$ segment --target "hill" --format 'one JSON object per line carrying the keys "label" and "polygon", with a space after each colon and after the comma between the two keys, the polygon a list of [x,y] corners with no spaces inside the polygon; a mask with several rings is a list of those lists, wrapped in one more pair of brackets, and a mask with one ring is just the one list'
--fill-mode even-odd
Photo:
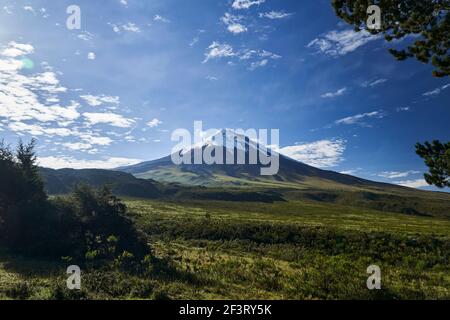
{"label": "hill", "polygon": [[153,181],[144,179],[139,179],[130,174],[116,171],[95,169],[84,169],[80,170],[70,169],[63,169],[57,170],[45,168],[39,168],[44,181],[47,193],[52,195],[65,194],[69,193],[77,184],[87,184],[96,187],[100,187],[104,185],[108,185],[113,193],[117,195],[124,196],[142,198],[156,198],[161,196],[161,191],[159,188],[159,184]]}

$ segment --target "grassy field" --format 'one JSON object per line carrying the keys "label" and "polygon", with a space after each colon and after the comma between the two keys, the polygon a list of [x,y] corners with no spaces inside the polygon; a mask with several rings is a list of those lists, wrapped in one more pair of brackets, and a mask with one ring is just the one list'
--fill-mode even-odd
{"label": "grassy field", "polygon": [[[83,274],[83,288],[79,293],[65,290],[65,271],[63,263],[30,260],[0,252],[0,298],[65,299],[75,298],[96,299],[450,299],[450,219],[414,216],[305,201],[278,202],[271,204],[210,201],[175,202],[127,199],[126,203],[138,225],[149,237],[154,254],[157,258],[147,276],[137,276],[114,270],[91,270]],[[369,291],[366,286],[367,266],[377,264],[382,271],[382,290]]]}

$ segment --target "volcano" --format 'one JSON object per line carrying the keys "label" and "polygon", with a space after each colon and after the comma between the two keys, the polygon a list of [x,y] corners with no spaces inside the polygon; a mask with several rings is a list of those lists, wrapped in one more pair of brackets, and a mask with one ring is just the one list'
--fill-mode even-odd
{"label": "volcano", "polygon": [[[246,186],[255,186],[267,183],[290,187],[294,185],[301,186],[313,186],[320,182],[324,186],[341,188],[356,187],[380,189],[392,189],[403,191],[410,189],[405,187],[384,183],[376,182],[332,171],[324,170],[308,165],[278,153],[270,148],[245,135],[226,129],[206,139],[201,143],[182,149],[175,153],[159,159],[116,169],[120,171],[130,173],[139,178],[152,179],[163,182],[174,182],[186,185],[219,186],[233,185]],[[277,158],[279,168],[274,175],[264,175],[260,172],[270,165],[262,164],[262,156],[268,160]],[[213,164],[208,164],[204,162],[196,163],[195,154],[205,155],[210,153],[217,161]],[[187,160],[180,164],[175,164],[174,160],[182,157]],[[242,155],[241,161],[237,158]]]}
{"label": "volcano", "polygon": [[[116,169],[131,174],[140,179],[150,179],[162,183],[180,185],[194,190],[198,193],[199,187],[210,190],[221,199],[220,193],[232,191],[236,193],[259,192],[273,193],[287,200],[298,200],[328,202],[344,205],[358,206],[380,210],[417,215],[434,215],[450,217],[450,193],[424,191],[386,183],[377,182],[349,175],[314,167],[280,154],[273,150],[244,135],[232,132],[230,140],[230,130],[223,130],[200,143],[180,150],[175,153],[159,159]],[[256,154],[259,161],[262,155],[278,158],[279,166],[277,173],[273,175],[261,175],[261,169],[268,166],[260,163],[251,164]],[[204,155],[208,153],[221,160],[219,164],[195,163],[195,152]],[[190,160],[180,164],[175,164],[173,160],[181,157]],[[239,153],[244,155],[244,164],[237,164],[237,157]],[[233,164],[226,164],[228,159],[233,159]],[[195,198],[199,195],[193,193],[191,197]]]}

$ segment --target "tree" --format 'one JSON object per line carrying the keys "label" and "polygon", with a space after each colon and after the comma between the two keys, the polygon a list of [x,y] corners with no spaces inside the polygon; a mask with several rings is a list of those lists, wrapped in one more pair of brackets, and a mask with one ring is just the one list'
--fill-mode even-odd
{"label": "tree", "polygon": [[18,161],[19,166],[24,175],[27,182],[27,191],[42,200],[47,198],[44,189],[44,184],[40,176],[39,169],[36,163],[36,155],[34,151],[36,144],[36,140],[33,138],[28,144],[24,144],[20,139],[16,152],[16,157]]}
{"label": "tree", "polygon": [[[433,71],[433,76],[438,77],[450,76],[450,17],[448,13],[450,9],[450,0],[404,0],[400,1],[392,0],[332,0],[332,4],[338,17],[355,27],[355,31],[360,31],[364,29],[373,34],[383,34],[387,41],[399,40],[411,35],[420,37],[406,48],[401,50],[389,49],[390,53],[398,60],[404,60],[408,58],[414,57],[421,62],[428,63],[431,61],[432,65],[437,69]],[[367,8],[371,5],[377,5],[381,8],[382,14],[381,28],[378,30],[369,29],[366,24],[368,17]]]}
{"label": "tree", "polygon": [[126,206],[106,188],[95,190],[87,186],[80,186],[76,188],[72,195],[49,199],[44,189],[44,184],[40,176],[34,150],[36,141],[32,140],[29,144],[25,144],[20,141],[17,148],[14,152],[0,140],[0,244],[14,252],[32,256],[65,257],[69,256],[82,262],[90,255],[97,256],[103,260],[112,259],[110,249],[114,245],[117,255],[122,255],[125,251],[129,253],[125,255],[128,260],[131,255],[138,260],[144,258],[150,251],[145,236],[135,228],[133,221],[128,217]]}
{"label": "tree", "polygon": [[429,173],[424,175],[425,179],[430,185],[434,185],[440,188],[450,187],[450,142],[444,143],[436,140],[431,143],[427,142],[426,141],[423,145],[419,143],[416,144],[416,153],[425,160],[425,164],[429,167]]}

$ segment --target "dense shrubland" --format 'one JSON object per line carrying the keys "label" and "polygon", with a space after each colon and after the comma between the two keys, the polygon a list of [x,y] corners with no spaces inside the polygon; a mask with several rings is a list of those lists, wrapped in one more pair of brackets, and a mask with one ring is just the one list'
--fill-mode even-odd
{"label": "dense shrubland", "polygon": [[296,252],[314,251],[324,255],[331,256],[345,255],[350,258],[368,257],[374,261],[380,261],[394,265],[414,266],[419,263],[426,267],[442,270],[446,270],[450,264],[450,240],[446,238],[440,238],[433,235],[397,235],[385,232],[368,232],[341,230],[331,227],[320,227],[261,222],[244,222],[234,223],[206,217],[202,220],[200,219],[157,220],[145,225],[143,230],[150,235],[156,235],[161,240],[180,239],[190,241],[214,241],[231,242],[237,244],[241,247],[262,248],[268,247],[279,248],[281,252],[289,247],[294,247]]}
{"label": "dense shrubland", "polygon": [[[241,299],[450,299],[450,231],[448,221],[434,218],[368,211],[350,208],[311,204],[289,203],[247,205],[216,201],[205,203],[197,201],[189,203],[146,201],[135,200],[126,202],[136,215],[137,222],[144,232],[151,237],[155,252],[173,261],[178,269],[195,274],[197,278],[208,284],[196,297]],[[367,275],[366,268],[373,264],[380,266],[382,273],[382,290],[368,290],[366,286]]]}

